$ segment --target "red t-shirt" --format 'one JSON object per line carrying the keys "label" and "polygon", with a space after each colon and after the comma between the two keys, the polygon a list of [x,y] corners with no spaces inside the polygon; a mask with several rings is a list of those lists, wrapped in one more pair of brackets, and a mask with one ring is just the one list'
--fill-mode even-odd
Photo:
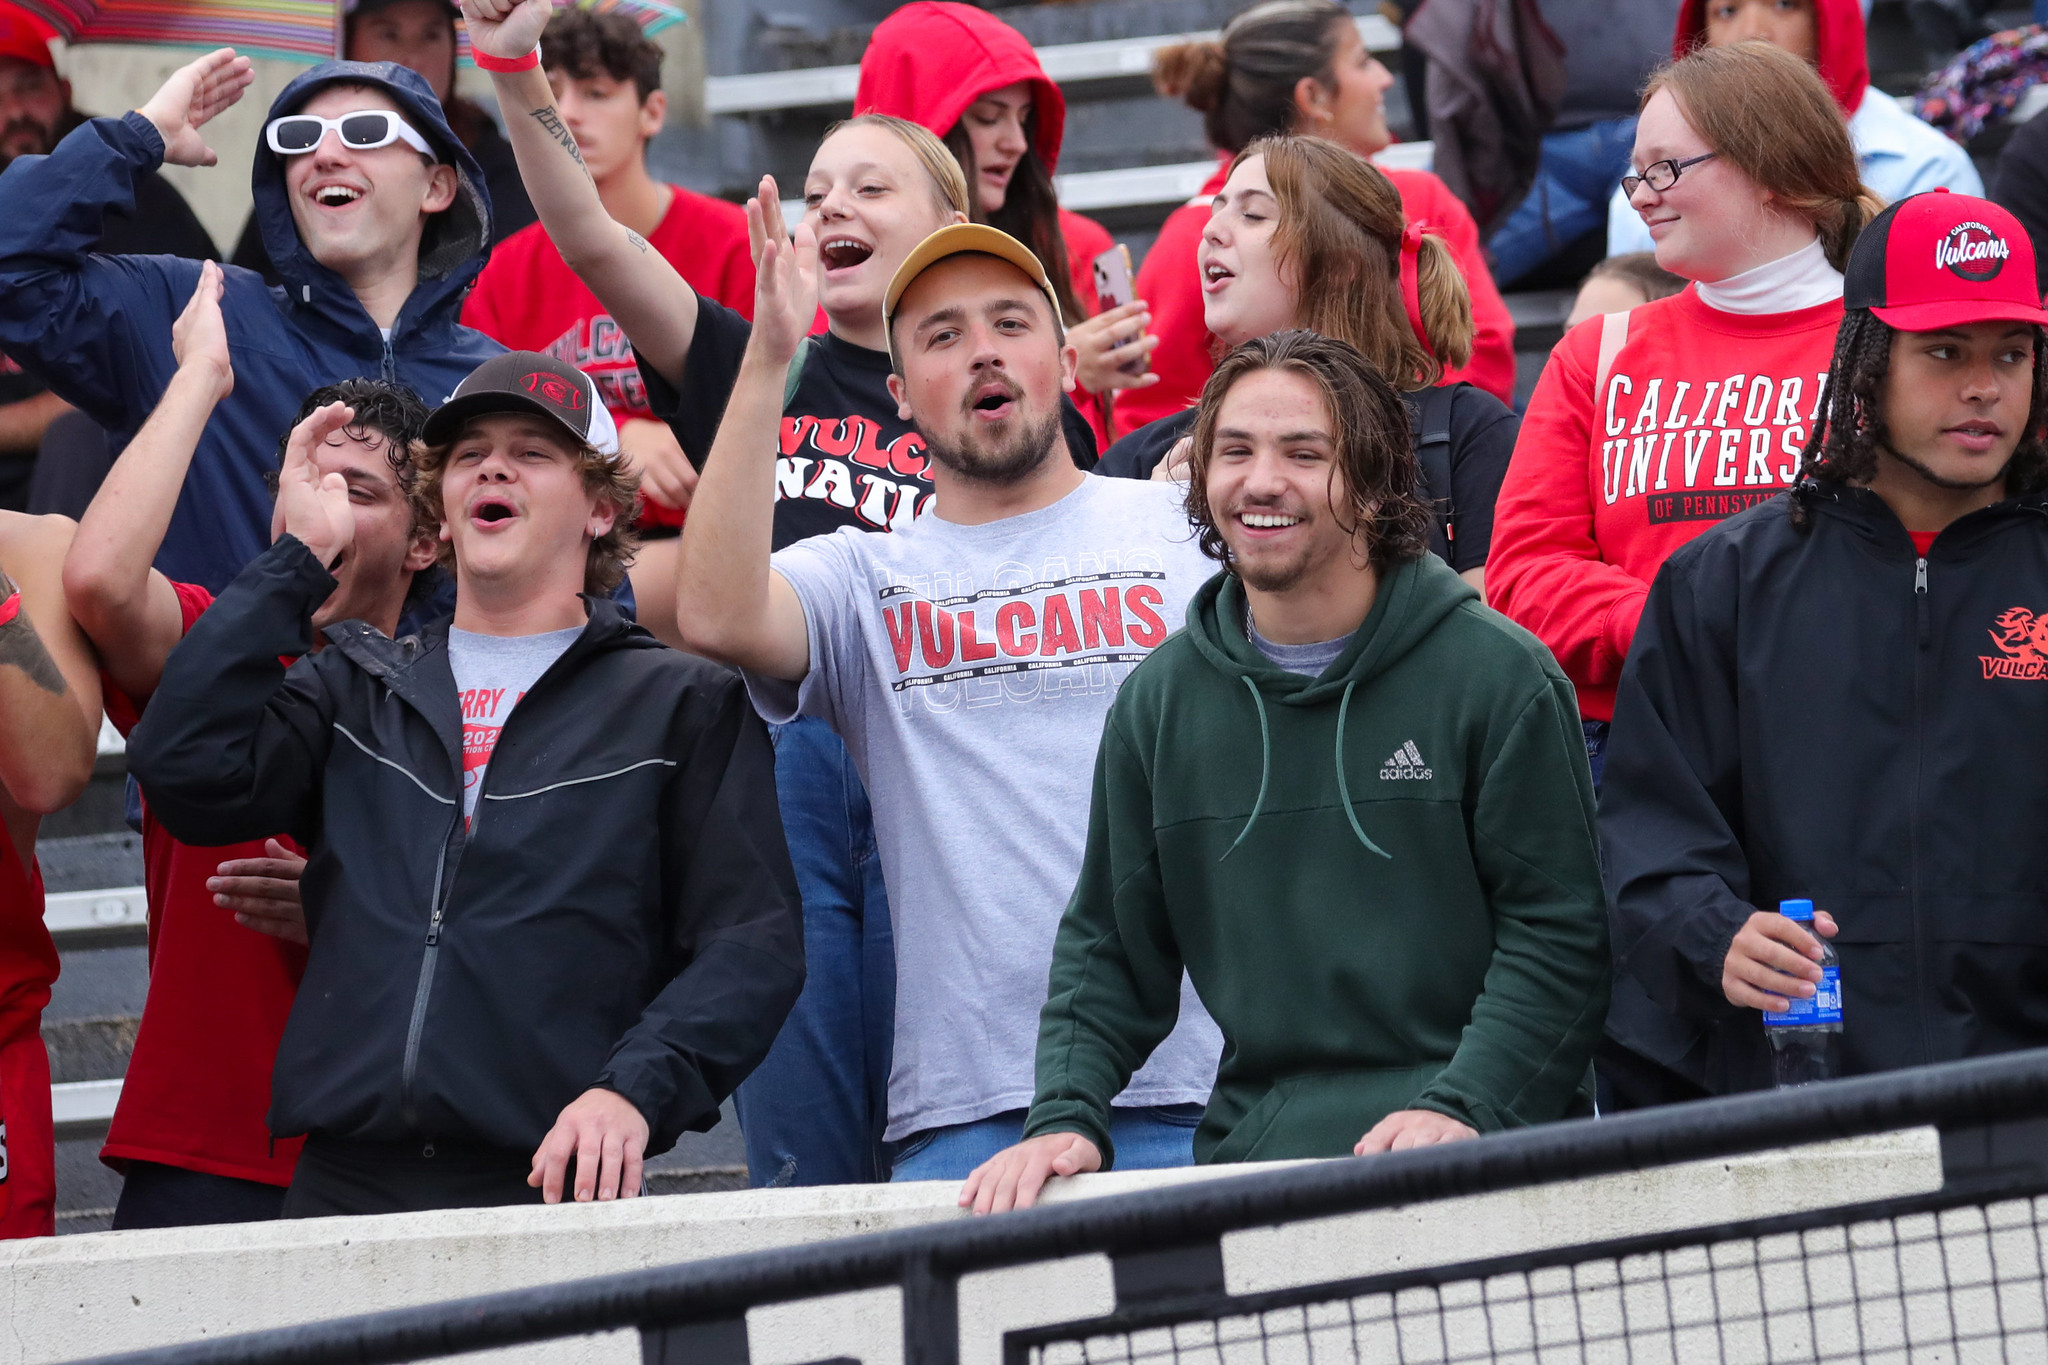
{"label": "red t-shirt", "polygon": [[[629,340],[591,291],[563,261],[541,224],[534,223],[505,239],[493,251],[463,309],[462,322],[513,349],[543,352],[578,367],[592,377],[617,423],[636,418],[654,420]],[[648,240],[698,292],[750,318],[756,285],[743,207],[671,185],[675,197]],[[681,526],[685,513],[647,501],[642,524]]]}
{"label": "red t-shirt", "polygon": [[1603,323],[1596,317],[1576,326],[1554,349],[1530,401],[1496,506],[1486,582],[1489,603],[1543,640],[1573,683],[1586,719],[1611,720],[1616,684],[1652,582],[1668,555],[1722,519],[1776,496],[1792,483],[1817,411],[1842,314],[1839,301],[1779,314],[1740,315],[1709,308],[1691,289],[1632,309],[1627,338],[1611,363],[1601,402],[1593,394]]}
{"label": "red t-shirt", "polygon": [[[302,1139],[271,1139],[266,1122],[275,1056],[306,963],[306,949],[243,927],[215,902],[206,884],[224,860],[265,857],[262,841],[217,847],[184,846],[157,824],[145,803],[143,814],[144,867],[149,915],[149,988],[133,1053],[101,1159],[118,1169],[124,1160],[139,1160],[280,1186],[289,1185]],[[134,704],[108,682],[104,686],[108,717],[125,737],[140,718]],[[197,585],[175,584],[185,632],[212,601],[212,594]]]}
{"label": "red t-shirt", "polygon": [[1909,531],[1908,533],[1919,557],[1924,558],[1928,555],[1940,532],[1927,532]]}
{"label": "red t-shirt", "polygon": [[0,1239],[54,1235],[54,1142],[48,1057],[39,1032],[42,1013],[59,969],[58,955],[44,922],[44,893],[39,867],[20,858],[4,826],[0,826],[0,1130]]}
{"label": "red t-shirt", "polygon": [[[1137,296],[1150,304],[1151,330],[1160,340],[1151,355],[1151,369],[1162,377],[1156,385],[1120,392],[1115,401],[1114,425],[1119,436],[1194,404],[1214,367],[1197,269],[1197,250],[1210,216],[1210,201],[1227,180],[1228,157],[1196,198],[1170,215],[1143,261],[1135,285]],[[1511,404],[1516,378],[1513,320],[1487,266],[1476,225],[1462,202],[1434,174],[1416,170],[1380,168],[1399,193],[1408,221],[1428,223],[1440,232],[1467,282],[1476,328],[1471,363],[1446,377],[1446,382],[1469,381]]]}

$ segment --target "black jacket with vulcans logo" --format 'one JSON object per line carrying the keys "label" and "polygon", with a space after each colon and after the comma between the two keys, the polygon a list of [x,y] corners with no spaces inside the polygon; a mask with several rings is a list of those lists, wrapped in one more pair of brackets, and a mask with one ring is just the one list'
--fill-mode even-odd
{"label": "black jacket with vulcans logo", "polygon": [[[1722,993],[1722,967],[1733,936],[1750,914],[1804,896],[1838,920],[1845,1071],[1854,1074],[2048,1045],[2048,508],[2040,496],[2004,501],[1951,523],[1922,558],[1891,509],[1870,491],[1811,482],[1730,519],[1673,553],[1656,580],[1622,674],[1607,754],[1600,812],[1618,970],[1609,1034],[1719,1092],[1768,1087],[1772,1074],[1759,1011],[1733,1008]],[[1811,510],[1809,529],[1795,528],[1788,511],[1795,495]]]}
{"label": "black jacket with vulcans logo", "polygon": [[583,632],[522,698],[498,738],[470,826],[462,820],[462,721],[446,646],[447,622],[396,642],[356,620],[327,628],[328,649],[308,655],[310,616],[336,584],[308,550],[288,535],[241,573],[172,653],[127,755],[158,820],[184,842],[219,845],[286,830],[310,851],[302,886],[311,955],[276,1061],[270,1127],[279,1137],[314,1131],[361,1141],[440,1138],[532,1151],[569,1101],[596,1085],[632,1100],[651,1125],[650,1156],[718,1120],[718,1105],[766,1054],[804,979],[799,898],[778,815],[771,748],[735,674],[664,647],[610,601],[590,599]]}

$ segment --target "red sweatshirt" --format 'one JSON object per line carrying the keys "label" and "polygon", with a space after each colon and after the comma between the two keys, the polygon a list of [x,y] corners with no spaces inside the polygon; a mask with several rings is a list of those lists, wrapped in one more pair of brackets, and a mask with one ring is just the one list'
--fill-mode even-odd
{"label": "red sweatshirt", "polygon": [[[1196,198],[1169,215],[1142,263],[1135,284],[1137,297],[1150,304],[1152,331],[1160,340],[1151,357],[1151,369],[1162,377],[1156,385],[1120,392],[1115,401],[1116,436],[1193,405],[1213,368],[1211,337],[1205,326],[1196,252],[1210,216],[1210,200],[1225,184],[1230,156],[1226,153],[1218,170]],[[1469,381],[1511,404],[1516,376],[1513,321],[1486,264],[1475,222],[1462,202],[1433,174],[1422,171],[1380,168],[1400,194],[1406,218],[1438,227],[1469,284],[1476,327],[1473,355],[1468,366],[1447,376],[1446,382]]]}
{"label": "red sweatshirt", "polygon": [[[630,342],[588,287],[565,265],[542,225],[534,222],[496,246],[464,305],[461,321],[513,349],[547,353],[590,374],[617,424],[635,418],[654,420]],[[756,283],[743,207],[671,185],[675,197],[648,241],[699,293],[751,318]],[[685,514],[647,499],[642,524],[680,526]]]}
{"label": "red sweatshirt", "polygon": [[[909,119],[943,138],[955,128],[969,106],[988,93],[1022,82],[1031,88],[1033,119],[1031,142],[1049,175],[1057,169],[1067,111],[1061,89],[1046,75],[1030,42],[1003,21],[973,6],[939,0],[917,0],[900,8],[878,25],[863,56],[854,107],[857,114],[878,113]],[[1100,309],[1091,267],[1095,258],[1114,244],[1107,230],[1093,220],[1061,208],[1058,221],[1077,301],[1089,317]],[[1099,398],[1077,388],[1073,400],[1095,428],[1099,446],[1107,447],[1109,436]]]}
{"label": "red sweatshirt", "polygon": [[[303,1139],[271,1140],[266,1121],[275,1056],[306,962],[306,949],[245,928],[215,903],[206,883],[226,859],[265,857],[262,842],[216,847],[185,846],[163,830],[145,805],[143,830],[145,875],[149,913],[149,989],[119,1102],[100,1158],[118,1169],[124,1160],[145,1160],[184,1169],[282,1186],[289,1183]],[[132,702],[107,682],[105,694],[109,718],[125,736],[140,718]],[[196,585],[175,584],[186,632],[213,597]]]}
{"label": "red sweatshirt", "polygon": [[43,883],[35,863],[21,859],[4,827],[0,825],[0,1239],[54,1235],[54,1141],[48,1056],[39,1032],[42,1013],[59,970],[59,957],[44,922]]}
{"label": "red sweatshirt", "polygon": [[1791,484],[1817,412],[1843,309],[1838,301],[1788,313],[1740,315],[1709,308],[1691,288],[1632,310],[1627,341],[1614,358],[1597,412],[1593,393],[1602,331],[1598,317],[1576,327],[1556,346],[1531,399],[1496,507],[1486,584],[1490,604],[1544,640],[1575,685],[1582,714],[1589,720],[1611,720],[1615,687],[1652,581],[1668,554],[1725,517],[1771,498]]}

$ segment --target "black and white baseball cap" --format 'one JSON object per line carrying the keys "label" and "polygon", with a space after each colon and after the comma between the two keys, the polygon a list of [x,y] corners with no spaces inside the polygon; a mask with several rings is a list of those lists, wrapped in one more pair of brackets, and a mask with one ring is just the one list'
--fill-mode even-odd
{"label": "black and white baseball cap", "polygon": [[423,437],[432,446],[454,440],[471,418],[495,414],[530,413],[553,419],[577,439],[615,463],[621,455],[617,427],[590,377],[575,367],[553,357],[536,352],[514,351],[497,356],[478,367],[463,380],[448,401],[428,416]]}

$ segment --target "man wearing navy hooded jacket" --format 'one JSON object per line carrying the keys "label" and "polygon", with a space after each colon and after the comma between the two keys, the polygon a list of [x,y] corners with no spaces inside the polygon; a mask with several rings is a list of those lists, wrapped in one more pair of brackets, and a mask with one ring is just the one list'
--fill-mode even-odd
{"label": "man wearing navy hooded jacket", "polygon": [[[426,81],[394,63],[333,62],[314,67],[287,86],[271,108],[268,129],[290,114],[329,119],[309,151],[284,153],[270,132],[252,170],[255,211],[284,285],[273,290],[250,272],[228,268],[223,303],[237,383],[205,431],[157,562],[167,576],[218,591],[268,546],[273,501],[263,478],[305,392],[346,378],[372,376],[405,383],[435,405],[475,367],[504,347],[459,322],[460,304],[488,252],[489,203],[479,166],[452,133]],[[136,177],[163,164],[214,165],[202,126],[239,99],[253,77],[248,60],[222,48],[180,69],[137,112],[87,121],[46,156],[17,157],[0,179],[0,297],[0,347],[125,443],[148,417],[176,368],[171,328],[197,284],[200,262],[162,256],[104,256],[90,252],[106,213],[131,207]],[[379,115],[343,132],[342,118],[358,112]]]}

